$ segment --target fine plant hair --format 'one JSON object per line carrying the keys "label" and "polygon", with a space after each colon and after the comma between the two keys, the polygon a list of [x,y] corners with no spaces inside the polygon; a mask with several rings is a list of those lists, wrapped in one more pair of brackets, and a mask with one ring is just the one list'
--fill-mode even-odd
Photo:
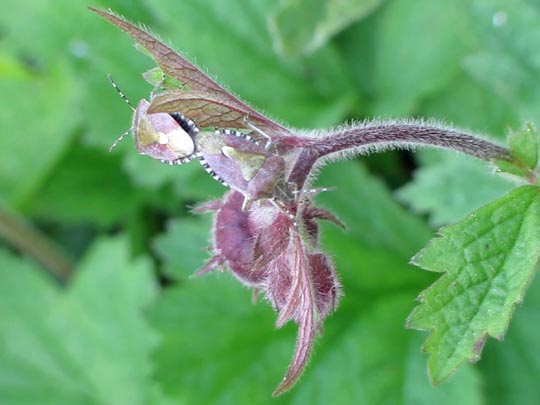
{"label": "fine plant hair", "polygon": [[317,140],[311,145],[325,162],[346,159],[356,156],[396,149],[402,149],[413,150],[426,147],[433,147],[461,152],[484,160],[501,159],[506,159],[510,157],[507,149],[486,140],[476,134],[455,127],[436,120],[411,119],[383,120],[379,119],[347,124],[333,129],[316,132]]}
{"label": "fine plant hair", "polygon": [[488,161],[497,159],[504,160],[510,160],[509,150],[468,131],[460,129],[437,120],[409,119],[376,119],[349,123],[331,129],[295,132],[304,138],[302,143],[305,148],[296,158],[296,166],[291,169],[289,180],[303,187],[309,187],[320,168],[329,163],[354,157],[389,150],[413,150],[429,147],[443,149],[466,154]]}

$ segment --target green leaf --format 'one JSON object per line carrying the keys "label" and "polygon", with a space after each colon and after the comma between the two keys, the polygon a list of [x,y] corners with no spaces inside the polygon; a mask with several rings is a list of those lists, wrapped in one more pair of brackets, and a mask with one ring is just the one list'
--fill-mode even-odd
{"label": "green leaf", "polygon": [[2,50],[0,53],[0,77],[4,79],[8,78],[18,80],[29,80],[32,76],[30,71],[24,66],[12,55]]}
{"label": "green leaf", "polygon": [[400,289],[409,288],[417,291],[424,288],[434,280],[432,276],[408,264],[403,256],[396,254],[390,254],[388,249],[364,246],[364,241],[354,235],[362,228],[353,223],[345,232],[340,228],[330,225],[323,227],[322,236],[324,250],[332,255],[345,288],[353,283],[363,292],[380,294],[385,293],[392,293]]}
{"label": "green leaf", "polygon": [[530,123],[525,125],[523,129],[519,131],[515,131],[510,134],[508,142],[509,142],[509,147],[512,155],[520,161],[527,167],[534,170],[537,166],[540,137],[538,133]]}
{"label": "green leaf", "polygon": [[433,117],[447,122],[451,122],[461,127],[470,129],[493,138],[504,140],[508,127],[516,127],[520,125],[520,121],[512,104],[500,98],[491,90],[464,72],[459,72],[447,86],[431,96],[424,99],[420,105],[421,116]]}
{"label": "green leaf", "polygon": [[[19,87],[15,97],[11,97],[11,92],[2,89],[2,101],[10,105],[25,106],[31,103],[36,107],[20,115],[33,118],[23,121],[26,137],[37,145],[43,145],[46,141],[49,146],[40,150],[43,159],[56,150],[53,146],[65,139],[64,131],[73,131],[73,121],[79,130],[84,126],[83,135],[86,143],[106,148],[122,133],[129,128],[130,111],[117,95],[107,79],[107,73],[111,73],[129,99],[136,101],[151,89],[147,86],[141,86],[140,73],[150,67],[149,61],[133,50],[127,37],[111,41],[112,27],[104,27],[102,22],[88,11],[84,4],[67,0],[22,0],[11,4],[0,16],[0,30],[3,34],[2,39],[9,53],[28,65],[41,80],[25,85],[26,89]],[[131,1],[128,7],[122,0],[104,1],[98,0],[92,3],[114,8],[114,3],[120,3],[119,11],[127,10],[133,18],[149,14],[138,0]],[[27,173],[42,174],[48,171],[38,168]],[[42,86],[38,81],[51,81],[50,85]],[[64,116],[58,117],[56,110],[63,112]],[[40,161],[32,157],[25,162]],[[27,21],[35,21],[29,27]],[[58,119],[58,124],[50,124]]]}
{"label": "green leaf", "polygon": [[527,179],[529,172],[526,168],[520,167],[519,163],[513,161],[503,160],[495,160],[494,162],[499,172],[506,173],[523,179]]}
{"label": "green leaf", "polygon": [[425,359],[418,349],[421,344],[421,336],[416,336],[409,341],[409,351],[407,355],[407,363],[405,373],[404,396],[406,404],[454,404],[480,405],[486,404],[485,397],[485,387],[486,385],[478,368],[472,365],[468,364],[458,370],[453,378],[444,384],[434,387],[426,378],[426,374]]}
{"label": "green leaf", "polygon": [[[435,389],[426,380],[417,338],[402,328],[402,320],[412,304],[413,291],[377,297],[365,297],[349,284],[345,286],[346,292],[341,309],[326,322],[324,335],[318,340],[317,350],[302,380],[293,390],[278,398],[271,398],[270,394],[282,376],[294,344],[293,328],[287,327],[282,331],[273,330],[274,315],[266,304],[252,304],[248,293],[230,275],[209,275],[190,281],[182,286],[169,289],[160,298],[151,312],[152,323],[164,336],[156,353],[157,377],[163,390],[172,397],[179,397],[191,404],[327,404],[331,403],[380,404],[429,404],[435,401],[441,405],[458,403],[475,405],[480,403],[481,388],[477,373],[469,368],[458,374],[454,380],[443,387]],[[401,268],[385,268],[385,272],[401,271]]]}
{"label": "green leaf", "polygon": [[75,134],[74,129],[80,116],[70,111],[77,91],[77,86],[73,79],[72,72],[64,66],[49,70],[46,75],[37,75],[20,64],[19,69],[25,72],[24,77],[13,78],[9,72],[5,72],[8,76],[0,76],[0,118],[3,134],[0,138],[0,150],[4,151],[0,164],[0,193],[11,206],[15,207],[33,197],[35,193],[57,161]]}
{"label": "green leaf", "polygon": [[510,133],[508,140],[510,152],[513,159],[510,161],[499,160],[495,162],[499,170],[504,173],[508,173],[522,178],[522,180],[529,182],[537,182],[538,174],[538,157],[540,138],[538,133],[530,123],[525,125],[520,131],[514,131]]}
{"label": "green leaf", "polygon": [[268,304],[252,305],[250,295],[238,282],[228,275],[216,275],[212,274],[188,281],[184,286],[168,289],[161,297],[150,314],[153,326],[160,331],[163,337],[154,358],[157,366],[157,378],[163,389],[168,395],[186,398],[189,404],[263,403],[270,400],[272,391],[279,382],[286,368],[294,346],[293,328],[287,326],[286,333],[274,331],[274,316]]}
{"label": "green leaf", "polygon": [[421,304],[413,311],[408,320],[408,327],[432,330],[431,334],[424,347],[430,354],[428,365],[431,379],[436,383],[441,382],[457,369],[465,360],[477,361],[488,335],[502,340],[516,304],[522,301],[526,289],[536,269],[540,253],[540,239],[538,233],[540,222],[540,203],[539,190],[532,186],[524,186],[479,209],[461,222],[442,229],[439,237],[435,239],[413,259],[417,265],[427,270],[445,273],[436,283],[420,295]]}
{"label": "green leaf", "polygon": [[293,397],[291,403],[296,404],[399,404],[465,404],[470,405],[482,403],[481,385],[478,372],[470,367],[460,371],[452,381],[441,387],[433,388],[427,381],[421,355],[418,349],[419,339],[403,329],[401,321],[410,305],[411,293],[403,293],[378,297],[375,301],[359,304],[357,296],[352,297],[327,324],[325,330],[326,336],[322,339],[312,364],[296,391],[292,392]]}
{"label": "green leaf", "polygon": [[[125,163],[125,168],[133,182],[136,186],[152,191],[156,191],[168,184],[172,184],[172,188],[175,194],[183,200],[192,201],[198,201],[219,198],[226,189],[221,184],[210,177],[196,160],[182,167],[166,165],[147,156],[142,156],[132,151],[126,156]],[[128,145],[131,149],[134,146]]]}
{"label": "green leaf", "polygon": [[540,102],[540,79],[539,81],[540,64],[536,56],[540,50],[540,10],[535,2],[531,2],[527,0],[514,0],[510,2],[503,0],[477,0],[468,4],[471,17],[475,22],[474,27],[476,35],[483,46],[464,60],[464,67],[477,81],[490,89],[500,98],[508,102],[522,120],[527,120],[536,116],[538,103]]}
{"label": "green leaf", "polygon": [[281,3],[280,7],[270,21],[270,25],[274,48],[283,55],[297,55],[309,53],[326,43],[331,37],[352,23],[369,14],[382,3],[382,0],[364,0],[360,1],[350,0],[334,0],[323,2],[315,0],[288,0]]}
{"label": "green leaf", "polygon": [[407,261],[429,238],[432,233],[423,222],[406,211],[394,200],[390,192],[381,181],[369,175],[365,168],[357,162],[346,161],[333,164],[322,169],[317,185],[324,187],[336,187],[336,190],[323,193],[317,198],[322,204],[336,214],[350,230],[348,235],[357,239],[367,246],[374,248],[383,248],[399,254]]}
{"label": "green leaf", "polygon": [[131,186],[128,177],[123,173],[120,162],[116,157],[105,150],[100,150],[78,146],[70,150],[59,163],[58,167],[41,186],[37,191],[41,198],[29,201],[21,207],[25,213],[32,216],[49,220],[53,219],[67,223],[75,223],[83,221],[92,221],[99,226],[108,226],[126,220],[138,205],[141,196]]}
{"label": "green leaf", "polygon": [[493,175],[485,163],[467,157],[456,155],[445,155],[437,154],[438,162],[418,168],[414,174],[413,181],[401,188],[397,194],[400,199],[410,205],[416,211],[422,213],[429,213],[431,223],[438,226],[457,221],[467,214],[507,192],[513,187],[511,183],[499,176]]}
{"label": "green leaf", "polygon": [[464,67],[471,76],[487,87],[492,89],[497,96],[508,102],[519,115],[520,119],[529,119],[534,116],[535,112],[532,108],[540,102],[540,98],[537,93],[539,86],[536,77],[532,75],[527,66],[522,66],[520,60],[516,60],[514,56],[503,51],[494,51],[488,52],[484,51],[479,53],[468,56],[464,61]]}
{"label": "green leaf", "polygon": [[162,164],[162,163],[149,157],[138,154],[133,144],[127,146],[129,150],[124,162],[125,169],[136,186],[150,190],[157,190],[165,185],[169,183],[175,182],[184,187],[191,177],[195,176],[197,172],[201,169],[200,164],[193,162],[180,168]]}
{"label": "green leaf", "polygon": [[216,181],[207,174],[200,164],[195,163],[192,173],[185,181],[180,181],[179,176],[177,180],[173,185],[174,190],[178,196],[189,201],[203,201],[217,199],[221,198],[221,197],[227,189],[220,183]]}
{"label": "green leaf", "polygon": [[[258,108],[266,111],[271,116],[286,120],[293,125],[304,127],[318,127],[332,125],[343,119],[355,97],[351,81],[341,55],[324,47],[308,59],[294,60],[281,60],[273,53],[271,42],[266,29],[268,15],[274,11],[276,2],[256,0],[225,0],[217,2],[210,0],[179,3],[173,0],[165,0],[156,11],[163,22],[163,28],[159,30],[164,36],[174,38],[173,47],[208,72],[221,83]],[[336,75],[336,64],[340,72]]]}
{"label": "green leaf", "polygon": [[3,401],[12,404],[72,404],[76,403],[95,404],[129,404],[160,403],[164,399],[152,383],[151,374],[150,352],[157,342],[157,335],[146,323],[141,311],[154,300],[155,288],[151,268],[146,260],[130,260],[126,243],[120,239],[104,239],[94,245],[80,266],[72,283],[65,291],[59,290],[52,280],[44,278],[44,274],[33,266],[4,252],[0,252],[0,395]]}
{"label": "green leaf", "polygon": [[166,263],[168,272],[178,278],[185,277],[191,275],[201,268],[210,257],[209,253],[207,250],[210,246],[209,240],[211,229],[211,222],[210,217],[208,214],[199,216],[173,220],[167,226],[166,233],[155,239],[154,244],[156,252]]}
{"label": "green leaf", "polygon": [[431,232],[423,222],[416,219],[396,203],[386,186],[369,174],[361,163],[351,161],[335,163],[322,169],[321,176],[317,183],[318,186],[336,187],[336,190],[328,191],[317,196],[318,201],[337,216],[346,226],[346,230],[324,221],[320,221],[323,248],[333,256],[338,271],[346,288],[349,283],[355,283],[362,291],[390,292],[401,288],[422,289],[432,281],[430,275],[407,264],[411,256],[429,239]]}
{"label": "green leaf", "polygon": [[156,88],[169,89],[177,90],[182,87],[183,83],[171,76],[165,74],[158,66],[142,74],[145,80]]}
{"label": "green leaf", "polygon": [[540,387],[538,383],[538,377],[540,373],[540,326],[537,321],[540,316],[540,278],[536,277],[529,288],[523,304],[517,310],[513,317],[512,322],[505,337],[504,344],[487,344],[482,361],[479,365],[485,377],[485,386],[490,387],[486,392],[487,396],[486,403],[517,404],[535,404],[540,396]]}
{"label": "green leaf", "polygon": [[375,64],[374,79],[378,98],[374,107],[373,114],[410,114],[421,97],[428,95],[445,87],[460,68],[460,60],[469,46],[462,40],[470,33],[470,26],[464,10],[459,3],[452,0],[437,1],[425,0],[415,1],[414,8],[408,0],[394,0],[383,9],[377,29],[377,47],[375,53]]}

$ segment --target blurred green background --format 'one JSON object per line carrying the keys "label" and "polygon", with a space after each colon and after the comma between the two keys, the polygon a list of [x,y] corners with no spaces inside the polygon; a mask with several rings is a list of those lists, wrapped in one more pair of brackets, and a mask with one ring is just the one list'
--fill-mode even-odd
{"label": "blurred green background", "polygon": [[406,263],[432,237],[437,227],[456,220],[512,187],[493,175],[481,163],[446,152],[392,152],[334,164],[322,170],[317,185],[338,187],[316,199],[345,222],[347,231],[324,225],[323,244],[335,261],[345,289],[339,310],[328,319],[305,376],[292,391],[274,400],[269,396],[284,374],[294,347],[295,325],[274,331],[275,316],[265,302],[252,304],[249,292],[224,273],[188,278],[206,260],[211,218],[190,214],[189,206],[221,195],[225,190],[196,164],[173,168],[137,154],[129,139],[109,154],[110,144],[130,126],[131,112],[106,80],[109,72],[134,104],[152,90],[139,75],[154,63],[132,47],[133,40],[85,8],[89,5],[108,8],[145,25],[241,97],[279,121],[301,128],[322,128],[371,117],[435,117],[503,140],[508,127],[518,128],[523,120],[537,120],[540,106],[540,2],[533,0],[133,0],[83,2],[72,0],[6,0],[0,18],[0,404],[536,404],[540,403],[540,284],[534,280],[523,305],[518,307],[504,342],[488,341],[480,364],[463,366],[451,379],[435,389],[427,382],[426,355],[419,350],[427,334],[406,330],[404,324],[419,292],[436,278]]}

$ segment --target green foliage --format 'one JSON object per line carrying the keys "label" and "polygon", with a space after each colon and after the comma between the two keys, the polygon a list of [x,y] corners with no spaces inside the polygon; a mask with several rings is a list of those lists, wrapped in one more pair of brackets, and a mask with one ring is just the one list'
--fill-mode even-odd
{"label": "green foliage", "polygon": [[458,71],[461,58],[466,54],[467,48],[461,37],[469,30],[466,8],[457,6],[454,0],[444,0],[436,2],[428,0],[418,0],[413,8],[408,0],[396,0],[388,3],[382,11],[381,19],[378,25],[377,49],[374,55],[374,71],[371,80],[375,80],[375,93],[383,97],[378,97],[372,108],[374,114],[408,115],[414,112],[415,104],[424,96],[448,86],[450,80]]}
{"label": "green foliage", "polygon": [[166,232],[155,239],[155,248],[156,252],[164,261],[167,265],[168,273],[172,276],[179,279],[184,278],[194,273],[201,268],[208,257],[208,253],[205,249],[210,246],[209,236],[211,224],[207,214],[202,218],[184,218],[175,220],[168,223]]}
{"label": "green foliage", "polygon": [[[134,105],[153,90],[140,74],[155,66],[149,58],[134,49],[129,38],[87,10],[86,3],[63,0],[23,0],[5,5],[0,16],[1,47],[0,54],[0,205],[24,217],[77,261],[72,279],[61,286],[27,255],[30,249],[15,253],[9,240],[2,239],[0,254],[0,403],[175,404],[309,403],[406,404],[538,403],[540,366],[539,282],[532,279],[538,258],[538,139],[532,126],[519,131],[520,121],[537,121],[540,87],[540,7],[528,0],[414,1],[330,1],[324,9],[311,1],[230,0],[96,1],[93,5],[111,9],[147,26],[245,100],[290,126],[317,128],[372,116],[431,116],[502,139],[509,128],[515,128],[509,144],[514,160],[497,163],[498,169],[533,185],[517,188],[490,173],[490,168],[461,157],[433,152],[419,153],[414,178],[405,152],[330,165],[322,170],[317,185],[338,187],[316,198],[346,224],[346,232],[332,224],[322,224],[323,247],[332,255],[346,292],[337,312],[328,319],[309,367],[297,387],[282,397],[270,401],[270,394],[285,370],[294,346],[294,327],[274,330],[274,314],[265,302],[252,303],[252,298],[227,273],[189,278],[207,259],[211,224],[209,215],[195,217],[188,208],[221,195],[224,189],[195,164],[174,168],[137,155],[128,138],[111,153],[105,151],[131,125],[131,112],[108,83],[109,72]],[[403,328],[409,312],[409,326],[432,331],[425,345],[432,380],[441,381],[466,360],[477,360],[487,335],[505,339],[503,343],[488,339],[480,363],[463,365],[451,379],[433,388],[428,382],[420,333]],[[426,218],[401,207],[392,192],[399,188],[399,198],[438,225],[451,223],[415,259],[431,274],[406,263],[433,235]],[[423,290],[421,304],[413,310],[415,297]],[[0,211],[0,237],[6,225]],[[147,79],[155,85],[159,74]]]}
{"label": "green foliage", "polygon": [[414,263],[430,271],[445,273],[438,281],[420,295],[420,304],[409,317],[408,327],[434,330],[424,347],[430,354],[429,371],[432,379],[436,384],[445,379],[465,360],[477,361],[488,336],[502,339],[507,328],[515,305],[523,300],[524,293],[533,276],[540,258],[540,240],[537,235],[540,224],[540,201],[538,189],[532,186],[524,186],[475,211],[464,220],[439,230],[440,237],[435,239],[413,259]]}
{"label": "green foliage", "polygon": [[[409,204],[417,211],[430,213],[430,223],[439,226],[459,220],[469,213],[472,209],[476,209],[512,189],[513,184],[503,177],[495,175],[486,169],[486,164],[466,156],[444,156],[432,164],[417,169],[414,175],[414,181],[407,184],[398,191],[398,197]],[[466,176],[456,176],[455,173],[465,172]],[[508,164],[506,161],[501,164]]]}
{"label": "green foliage", "polygon": [[504,173],[508,173],[523,179],[529,182],[538,184],[539,169],[538,164],[538,158],[540,139],[539,133],[535,130],[531,124],[526,124],[522,130],[511,133],[508,138],[509,148],[512,159],[508,161],[502,160],[498,160],[496,164],[499,170]]}
{"label": "green foliage", "polygon": [[381,4],[383,0],[334,0],[323,2],[312,0],[289,0],[283,2],[270,21],[270,28],[273,38],[274,49],[283,54],[291,56],[311,52],[324,44],[334,35],[345,28],[350,24],[359,20],[370,13]]}
{"label": "green foliage", "polygon": [[513,156],[518,160],[524,164],[522,165],[531,170],[535,170],[538,162],[538,152],[540,139],[538,134],[529,123],[522,131],[511,133],[508,141],[510,150]]}
{"label": "green foliage", "polygon": [[[2,332],[0,339],[0,388],[2,402],[13,404],[48,403],[57,404],[92,403],[151,403],[159,398],[159,392],[151,380],[152,365],[149,356],[159,337],[148,325],[141,312],[153,301],[156,292],[150,264],[147,260],[129,260],[127,242],[117,239],[102,239],[91,248],[79,266],[77,276],[69,287],[62,291],[31,263],[22,261],[4,250],[0,257],[0,282],[2,297],[0,308],[0,324]],[[22,285],[28,294],[20,294]]]}

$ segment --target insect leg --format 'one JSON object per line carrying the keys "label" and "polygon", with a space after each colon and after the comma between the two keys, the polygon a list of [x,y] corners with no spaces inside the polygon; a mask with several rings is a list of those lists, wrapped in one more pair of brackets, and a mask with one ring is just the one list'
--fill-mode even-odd
{"label": "insect leg", "polygon": [[335,191],[337,187],[320,187],[318,188],[307,189],[297,190],[293,190],[292,193],[298,195],[303,195],[310,194],[314,195],[323,192],[331,191]]}
{"label": "insect leg", "polygon": [[272,142],[271,137],[263,131],[254,125],[250,122],[249,121],[249,117],[244,117],[243,122],[245,126],[251,129],[259,134],[264,137],[267,141],[264,148],[267,150],[271,148]]}
{"label": "insect leg", "polygon": [[284,206],[274,199],[272,198],[267,200],[269,201],[269,202],[282,212],[289,217],[293,223],[294,228],[298,228],[298,225],[296,221],[295,215],[291,212]]}

